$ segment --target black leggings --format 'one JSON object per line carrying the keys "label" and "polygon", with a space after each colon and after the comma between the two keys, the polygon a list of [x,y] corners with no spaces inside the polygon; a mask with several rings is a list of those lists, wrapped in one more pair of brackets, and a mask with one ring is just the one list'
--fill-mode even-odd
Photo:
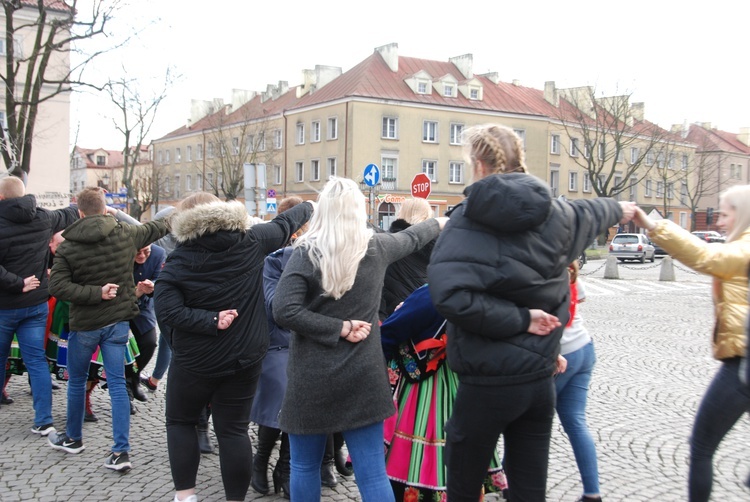
{"label": "black leggings", "polygon": [[200,454],[196,429],[202,411],[210,402],[215,434],[219,444],[220,467],[227,500],[244,500],[250,483],[252,464],[252,448],[248,433],[249,418],[261,368],[261,362],[228,376],[214,378],[198,377],[173,363],[170,370],[166,396],[166,420],[168,449],[171,471],[175,487],[177,491],[195,488]]}
{"label": "black leggings", "polygon": [[148,364],[152,358],[157,345],[157,336],[156,329],[154,328],[142,333],[133,322],[130,322],[130,328],[137,342],[140,354],[136,358],[136,362],[140,373]]}

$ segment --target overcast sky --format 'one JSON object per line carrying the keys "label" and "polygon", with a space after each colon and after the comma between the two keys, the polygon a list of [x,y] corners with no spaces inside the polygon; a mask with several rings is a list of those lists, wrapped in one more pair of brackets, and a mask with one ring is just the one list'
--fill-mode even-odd
{"label": "overcast sky", "polygon": [[[503,81],[520,80],[520,84],[541,89],[545,81],[553,79],[558,87],[593,85],[606,94],[632,92],[634,101],[645,101],[646,118],[667,128],[676,123],[709,122],[724,130],[739,132],[739,127],[750,127],[750,86],[748,22],[750,18],[750,2],[721,0],[690,5],[682,1],[525,0],[482,2],[383,0],[365,3],[350,0],[262,2],[243,0],[215,0],[211,2],[186,2],[182,0],[130,0],[131,7],[119,15],[115,27],[120,34],[154,20],[127,48],[101,58],[91,70],[115,76],[121,75],[123,63],[129,76],[142,79],[145,94],[171,65],[182,78],[170,89],[149,139],[158,138],[186,123],[192,99],[222,98],[229,102],[232,88],[261,91],[283,79],[291,86],[302,84],[302,70],[319,65],[340,66],[344,72],[369,56],[377,46],[397,42],[399,55],[445,61],[454,56],[473,53],[475,73],[497,72]],[[71,135],[80,123],[79,146],[121,149],[124,141],[113,127],[107,102],[94,94],[73,97]]]}

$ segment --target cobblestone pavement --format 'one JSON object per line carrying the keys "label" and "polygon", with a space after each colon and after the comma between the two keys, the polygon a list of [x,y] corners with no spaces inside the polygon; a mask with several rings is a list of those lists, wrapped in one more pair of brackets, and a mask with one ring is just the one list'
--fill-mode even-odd
{"label": "cobblestone pavement", "polygon": [[[589,395],[589,421],[598,446],[602,492],[606,501],[687,501],[688,436],[700,398],[717,367],[709,352],[712,321],[709,278],[677,269],[677,283],[658,282],[660,259],[654,264],[620,266],[620,280],[602,280],[601,261],[590,261],[582,270],[590,299],[580,308],[596,344],[598,360]],[[131,434],[133,471],[123,476],[102,467],[112,442],[107,392],[97,389],[92,397],[100,422],[84,424],[85,450],[76,456],[50,449],[46,440],[31,433],[31,399],[25,377],[13,377],[8,389],[16,403],[0,406],[0,501],[170,501],[174,495],[168,463],[164,422],[164,391],[161,387],[145,404],[137,403],[138,412],[131,420]],[[750,500],[750,491],[741,484],[750,471],[747,447],[750,443],[750,426],[745,416],[723,442],[714,460],[715,472],[713,500]],[[580,496],[581,486],[569,443],[557,421],[553,429],[548,486],[548,501],[574,501]],[[202,502],[224,500],[217,454],[202,456],[197,489]],[[324,501],[360,501],[354,479],[341,479],[336,489],[322,489]],[[54,392],[53,410],[55,423],[61,429],[65,421],[65,386]],[[250,490],[247,500],[283,500],[272,495],[263,497]],[[255,428],[249,431],[255,445]],[[501,500],[494,494],[486,499]]]}

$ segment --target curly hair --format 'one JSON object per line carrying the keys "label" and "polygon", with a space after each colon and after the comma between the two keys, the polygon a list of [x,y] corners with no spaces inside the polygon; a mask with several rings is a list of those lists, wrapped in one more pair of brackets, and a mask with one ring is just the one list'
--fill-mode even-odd
{"label": "curly hair", "polygon": [[522,141],[512,129],[496,124],[486,124],[471,127],[464,132],[463,142],[465,159],[475,168],[479,161],[487,168],[490,174],[519,173],[527,173]]}

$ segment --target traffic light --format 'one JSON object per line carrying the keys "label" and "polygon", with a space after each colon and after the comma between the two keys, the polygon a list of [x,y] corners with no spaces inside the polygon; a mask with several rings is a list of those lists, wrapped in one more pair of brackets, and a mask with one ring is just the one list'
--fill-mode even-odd
{"label": "traffic light", "polygon": [[712,207],[708,207],[706,211],[706,223],[707,225],[711,225],[713,221],[713,209]]}

